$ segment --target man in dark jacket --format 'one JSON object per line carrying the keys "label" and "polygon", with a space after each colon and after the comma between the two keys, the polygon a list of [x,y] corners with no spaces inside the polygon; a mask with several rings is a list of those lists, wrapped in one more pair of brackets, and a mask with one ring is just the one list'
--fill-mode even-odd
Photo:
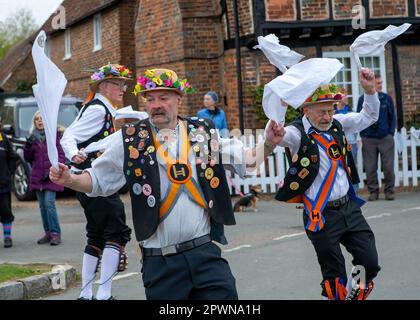
{"label": "man in dark jacket", "polygon": [[10,142],[6,136],[2,131],[1,118],[0,119],[0,188],[0,221],[3,225],[4,241],[4,247],[7,248],[12,247],[11,229],[14,218],[11,208],[11,176],[15,169],[17,157]]}
{"label": "man in dark jacket", "polygon": [[[392,98],[387,94],[382,91],[382,80],[381,76],[376,74],[375,77],[376,89],[380,102],[380,108],[378,121],[366,129],[360,132],[363,144],[362,149],[364,166],[366,173],[368,190],[370,194],[368,201],[378,200],[379,196],[379,186],[377,173],[378,167],[378,153],[381,157],[381,166],[384,173],[384,191],[386,200],[394,200],[395,173],[394,172],[394,133],[396,126],[396,116],[394,104]],[[365,96],[361,96],[358,101],[358,111],[362,110],[362,104]]]}

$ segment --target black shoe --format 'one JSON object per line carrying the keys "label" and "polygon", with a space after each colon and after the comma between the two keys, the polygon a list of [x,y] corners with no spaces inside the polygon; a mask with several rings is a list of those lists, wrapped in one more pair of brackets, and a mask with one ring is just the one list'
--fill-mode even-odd
{"label": "black shoe", "polygon": [[78,300],[96,300],[92,295],[92,298],[90,299],[84,297],[80,297],[76,299]]}
{"label": "black shoe", "polygon": [[379,196],[379,194],[377,193],[371,193],[369,196],[368,201],[373,201],[378,200]]}
{"label": "black shoe", "polygon": [[386,193],[385,195],[385,199],[388,200],[394,200],[395,198],[393,193]]}
{"label": "black shoe", "polygon": [[4,248],[9,248],[13,246],[12,238],[8,237],[6,238],[4,238]]}

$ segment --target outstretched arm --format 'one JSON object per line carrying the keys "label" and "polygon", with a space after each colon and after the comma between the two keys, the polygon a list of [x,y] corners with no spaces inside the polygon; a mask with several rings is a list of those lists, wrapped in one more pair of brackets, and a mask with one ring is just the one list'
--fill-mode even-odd
{"label": "outstretched arm", "polygon": [[53,183],[61,185],[77,191],[87,193],[91,193],[93,188],[92,183],[92,179],[89,173],[85,172],[79,175],[71,174],[67,166],[59,162],[59,168],[57,169],[51,166],[49,175],[50,179]]}
{"label": "outstretched arm", "polygon": [[247,167],[254,168],[258,168],[263,161],[272,153],[276,146],[280,144],[283,138],[286,133],[286,131],[282,125],[278,124],[274,121],[270,120],[266,129],[266,139],[258,144],[255,148],[249,149],[246,151],[245,156]]}

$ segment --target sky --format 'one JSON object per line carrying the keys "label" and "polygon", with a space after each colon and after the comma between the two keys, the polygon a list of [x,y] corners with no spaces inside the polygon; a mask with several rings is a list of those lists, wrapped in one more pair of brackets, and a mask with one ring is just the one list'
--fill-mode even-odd
{"label": "sky", "polygon": [[48,18],[59,6],[64,0],[0,0],[0,21],[3,21],[11,14],[22,8],[26,8],[30,10],[38,26],[41,26]]}

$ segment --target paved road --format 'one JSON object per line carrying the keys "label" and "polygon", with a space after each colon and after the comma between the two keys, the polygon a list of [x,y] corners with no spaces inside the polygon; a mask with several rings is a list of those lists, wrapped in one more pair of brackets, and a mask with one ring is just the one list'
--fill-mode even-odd
{"label": "paved road", "polygon": [[[313,248],[303,231],[301,210],[296,210],[293,205],[267,200],[258,203],[259,213],[248,212],[237,214],[237,225],[225,228],[230,244],[223,247],[223,255],[229,262],[236,278],[239,297],[243,299],[320,299],[320,289],[321,275]],[[419,193],[400,193],[394,201],[381,200],[364,205],[364,214],[375,233],[382,270],[376,280],[376,286],[371,299],[420,299],[420,275],[417,268],[420,263],[420,231],[420,200]],[[80,271],[82,254],[85,243],[84,217],[76,201],[67,198],[59,201],[59,210],[63,231],[63,244],[56,247],[36,245],[36,240],[41,234],[40,216],[35,203],[15,203],[19,207],[15,209],[16,221],[13,232],[14,238],[14,247],[7,250],[0,247],[0,261],[69,263]],[[118,276],[113,285],[113,294],[120,299],[140,300],[145,299],[139,268],[138,255],[134,241],[128,243],[129,269]],[[59,295],[47,297],[54,300],[75,299],[79,291],[79,284]],[[128,222],[132,227],[131,207],[127,204]],[[349,271],[351,267],[351,257],[345,253]]]}

